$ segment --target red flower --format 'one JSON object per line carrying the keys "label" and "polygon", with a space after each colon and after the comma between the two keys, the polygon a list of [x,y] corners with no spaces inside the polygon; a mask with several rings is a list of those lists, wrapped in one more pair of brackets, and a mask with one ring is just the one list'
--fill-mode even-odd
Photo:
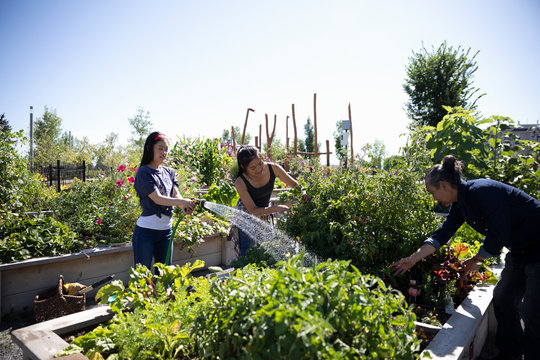
{"label": "red flower", "polygon": [[128,177],[128,179],[127,179],[129,182],[133,184],[135,180],[134,177]]}
{"label": "red flower", "polygon": [[96,222],[97,225],[100,225],[102,223],[102,219],[97,219]]}
{"label": "red flower", "polygon": [[124,181],[120,179],[121,180],[118,180],[116,184],[118,189],[119,188],[124,184]]}
{"label": "red flower", "polygon": [[126,166],[122,165],[120,165],[117,169],[118,172],[123,172],[126,168]]}

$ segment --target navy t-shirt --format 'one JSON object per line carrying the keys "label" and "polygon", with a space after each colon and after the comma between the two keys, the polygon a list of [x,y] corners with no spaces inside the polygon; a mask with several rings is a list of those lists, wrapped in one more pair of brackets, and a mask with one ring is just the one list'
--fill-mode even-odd
{"label": "navy t-shirt", "polygon": [[490,179],[476,179],[478,180],[462,181],[458,186],[458,201],[452,205],[449,215],[442,224],[425,243],[432,245],[438,249],[445,244],[465,221],[477,231],[486,236],[483,244],[477,253],[484,258],[488,258],[499,255],[503,247],[507,247],[511,252],[536,251],[540,250],[540,201],[518,189],[506,184]]}
{"label": "navy t-shirt", "polygon": [[178,181],[176,180],[174,170],[168,167],[160,166],[157,170],[143,164],[138,170],[135,177],[134,187],[139,197],[142,210],[141,216],[147,216],[156,215],[161,218],[161,215],[172,216],[173,212],[173,206],[162,206],[157,204],[149,198],[149,195],[157,189],[160,194],[169,197],[174,197],[174,187],[178,187],[179,185]]}

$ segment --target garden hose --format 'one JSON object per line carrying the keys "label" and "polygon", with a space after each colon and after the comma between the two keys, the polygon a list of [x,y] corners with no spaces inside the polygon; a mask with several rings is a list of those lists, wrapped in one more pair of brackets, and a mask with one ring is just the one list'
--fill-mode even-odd
{"label": "garden hose", "polygon": [[[166,257],[165,261],[165,265],[169,266],[172,259],[170,259],[172,246],[174,240],[174,236],[178,226],[179,226],[180,221],[183,219],[184,215],[181,215],[173,227],[170,240],[169,243]],[[204,203],[207,201],[203,199],[192,199],[193,203],[194,201],[196,205],[199,205],[204,208]],[[187,208],[185,211],[184,209],[184,213],[187,212]]]}

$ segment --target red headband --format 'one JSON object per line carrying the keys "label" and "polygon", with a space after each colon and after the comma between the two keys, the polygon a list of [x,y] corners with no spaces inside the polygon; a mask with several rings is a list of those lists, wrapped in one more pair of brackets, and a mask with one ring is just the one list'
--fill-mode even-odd
{"label": "red headband", "polygon": [[156,136],[154,140],[160,140],[162,139],[167,140],[167,138],[163,135],[160,135]]}

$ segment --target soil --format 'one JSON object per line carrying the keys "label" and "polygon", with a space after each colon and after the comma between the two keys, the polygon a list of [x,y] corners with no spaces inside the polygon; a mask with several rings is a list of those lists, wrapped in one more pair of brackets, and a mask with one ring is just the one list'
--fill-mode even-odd
{"label": "soil", "polygon": [[[0,359],[5,360],[23,360],[23,354],[21,349],[12,341],[11,332],[14,330],[36,324],[33,312],[24,312],[26,313],[12,314],[8,314],[1,319],[0,326]],[[87,298],[86,305],[86,310],[96,306],[96,304],[91,298]]]}
{"label": "soil", "polygon": [[11,340],[11,331],[34,324],[36,323],[32,313],[22,313],[24,314],[12,315],[8,315],[1,319],[0,326],[0,359],[11,360],[23,360],[23,355],[22,350]]}

